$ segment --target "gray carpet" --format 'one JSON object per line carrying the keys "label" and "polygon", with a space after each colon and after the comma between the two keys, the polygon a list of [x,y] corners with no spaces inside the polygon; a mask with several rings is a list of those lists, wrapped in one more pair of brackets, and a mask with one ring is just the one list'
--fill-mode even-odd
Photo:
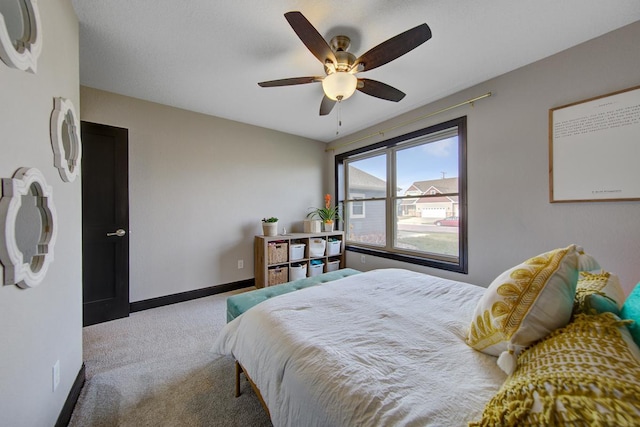
{"label": "gray carpet", "polygon": [[218,332],[226,322],[226,297],[239,292],[235,291],[186,302],[134,313],[130,317],[83,328],[84,357],[87,378],[69,425],[73,427],[108,426],[272,426],[270,421],[246,379],[242,378],[242,396],[234,398],[234,360],[230,357],[221,357],[209,351]]}

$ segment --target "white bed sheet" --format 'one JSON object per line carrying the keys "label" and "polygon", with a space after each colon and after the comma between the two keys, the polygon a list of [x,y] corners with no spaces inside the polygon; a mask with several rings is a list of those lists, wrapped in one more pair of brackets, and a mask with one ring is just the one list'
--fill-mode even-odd
{"label": "white bed sheet", "polygon": [[484,292],[484,288],[399,269],[384,269],[364,273],[272,298],[254,307],[225,326],[214,343],[213,352],[237,357],[260,390],[276,426],[461,426],[479,418],[485,405],[504,381],[505,375],[496,365],[496,358],[473,350],[465,344],[464,339],[476,303]]}

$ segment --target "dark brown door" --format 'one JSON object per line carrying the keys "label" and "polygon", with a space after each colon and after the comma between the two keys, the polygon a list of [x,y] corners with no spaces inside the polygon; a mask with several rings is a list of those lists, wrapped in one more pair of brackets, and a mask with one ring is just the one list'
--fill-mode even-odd
{"label": "dark brown door", "polygon": [[85,326],[129,316],[129,281],[128,172],[128,130],[84,121],[81,124],[81,136],[83,148],[82,161],[83,273],[83,324]]}

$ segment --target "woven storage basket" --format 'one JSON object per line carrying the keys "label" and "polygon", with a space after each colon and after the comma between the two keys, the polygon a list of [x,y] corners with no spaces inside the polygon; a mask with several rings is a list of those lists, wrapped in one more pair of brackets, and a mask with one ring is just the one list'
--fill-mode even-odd
{"label": "woven storage basket", "polygon": [[277,284],[286,283],[288,280],[288,267],[278,267],[276,268],[272,268],[268,270],[268,286],[277,285]]}
{"label": "woven storage basket", "polygon": [[284,242],[270,242],[268,245],[268,264],[275,264],[287,262],[288,252],[288,243]]}

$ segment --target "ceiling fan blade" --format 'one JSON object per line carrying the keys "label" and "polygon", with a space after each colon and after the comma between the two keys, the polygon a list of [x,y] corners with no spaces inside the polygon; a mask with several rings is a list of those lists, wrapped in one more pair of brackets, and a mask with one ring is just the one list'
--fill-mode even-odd
{"label": "ceiling fan blade", "polygon": [[334,64],[338,63],[334,53],[329,45],[315,28],[304,16],[301,12],[295,11],[285,13],[285,17],[300,39],[317,59],[324,64],[328,60]]}
{"label": "ceiling fan blade", "polygon": [[272,87],[292,85],[304,84],[322,81],[322,77],[304,77],[288,78],[268,81],[260,82],[257,84],[262,87]]}
{"label": "ceiling fan blade", "polygon": [[350,69],[357,69],[358,65],[363,65],[362,71],[367,71],[378,67],[396,59],[414,49],[428,40],[433,36],[427,23],[423,23],[392,38],[380,44],[366,52],[357,59]]}
{"label": "ceiling fan blade", "polygon": [[337,101],[333,100],[329,98],[325,95],[322,100],[320,108],[320,113],[319,113],[321,116],[328,115],[332,110]]}
{"label": "ceiling fan blade", "polygon": [[395,102],[402,100],[406,94],[399,90],[389,85],[375,80],[360,78],[358,81],[358,85],[357,90],[374,97]]}

